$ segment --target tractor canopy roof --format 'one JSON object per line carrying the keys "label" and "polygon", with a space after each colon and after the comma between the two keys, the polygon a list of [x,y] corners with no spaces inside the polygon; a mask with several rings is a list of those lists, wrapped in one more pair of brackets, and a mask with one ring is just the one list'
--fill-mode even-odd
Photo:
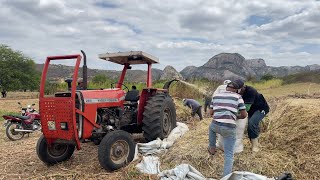
{"label": "tractor canopy roof", "polygon": [[159,63],[159,59],[151,55],[141,51],[132,51],[128,52],[124,52],[112,53],[99,54],[99,58],[104,60],[111,61],[111,62],[123,65],[127,63],[128,64],[150,64]]}

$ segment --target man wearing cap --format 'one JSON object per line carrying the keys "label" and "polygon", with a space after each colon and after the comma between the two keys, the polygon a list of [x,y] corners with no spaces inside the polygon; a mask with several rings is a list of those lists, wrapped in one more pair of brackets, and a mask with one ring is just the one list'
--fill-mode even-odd
{"label": "man wearing cap", "polygon": [[209,108],[211,103],[212,97],[207,95],[203,94],[204,108],[204,112],[207,113],[207,109]]}
{"label": "man wearing cap", "polygon": [[219,93],[226,91],[227,84],[228,84],[232,81],[230,80],[225,80],[221,86],[220,84],[214,92],[213,95]]}
{"label": "man wearing cap", "polygon": [[248,115],[248,125],[247,130],[252,146],[252,151],[254,152],[258,152],[259,150],[259,143],[258,139],[260,131],[259,123],[260,123],[269,111],[269,107],[267,102],[262,94],[258,93],[256,89],[250,86],[245,85],[243,81],[239,79],[234,81],[241,86],[241,88],[238,92],[242,97],[244,101]]}
{"label": "man wearing cap", "polygon": [[201,121],[203,119],[201,110],[201,106],[199,102],[193,99],[183,99],[183,102],[184,106],[187,106],[192,110],[191,115],[193,118],[195,115],[196,113],[199,117]]}
{"label": "man wearing cap", "polygon": [[77,86],[76,89],[79,90],[83,90],[84,89],[83,84],[83,79],[81,78],[79,78],[77,82]]}
{"label": "man wearing cap", "polygon": [[247,117],[246,106],[245,108],[244,102],[241,96],[235,92],[241,87],[236,82],[231,82],[227,84],[226,91],[214,95],[210,107],[210,114],[213,115],[213,120],[210,125],[209,130],[209,145],[208,150],[209,154],[215,155],[216,149],[216,142],[217,134],[221,135],[223,139],[224,153],[224,168],[223,177],[232,172],[233,162],[234,150],[236,139],[236,119],[242,119]]}

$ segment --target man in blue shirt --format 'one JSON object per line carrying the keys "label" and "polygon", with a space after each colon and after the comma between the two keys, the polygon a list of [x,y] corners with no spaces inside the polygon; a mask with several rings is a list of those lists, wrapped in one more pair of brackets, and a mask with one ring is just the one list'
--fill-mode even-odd
{"label": "man in blue shirt", "polygon": [[183,102],[184,106],[188,106],[191,110],[192,108],[191,116],[194,117],[196,113],[199,117],[201,121],[203,119],[202,115],[201,108],[202,107],[199,102],[193,99],[183,99]]}

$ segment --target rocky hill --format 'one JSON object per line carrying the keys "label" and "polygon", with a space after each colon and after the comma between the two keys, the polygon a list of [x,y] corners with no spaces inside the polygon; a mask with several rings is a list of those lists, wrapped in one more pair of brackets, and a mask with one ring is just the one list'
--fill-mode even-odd
{"label": "rocky hill", "polygon": [[[170,66],[165,67],[164,70],[156,69],[152,69],[152,80],[164,80],[176,78],[183,79],[203,79],[203,78],[211,80],[239,79],[245,79],[248,77],[254,77],[259,80],[264,75],[272,75],[278,77],[285,76],[301,72],[307,72],[320,70],[320,65],[309,65],[304,67],[300,66],[286,66],[276,67],[268,66],[263,59],[246,59],[241,55],[237,53],[221,53],[210,58],[204,65],[199,67],[193,66],[189,66],[185,68],[179,73],[174,67]],[[61,65],[51,65],[47,76],[52,80],[61,80],[67,77],[71,77],[73,72],[73,67]],[[142,70],[128,70],[126,77],[126,81],[137,82],[145,82],[147,72]],[[120,75],[122,71],[108,70],[88,69],[88,74],[89,80],[97,74],[105,74],[108,78],[117,79]],[[44,64],[37,64],[37,70],[41,72]],[[82,68],[80,68],[79,73],[82,74]]]}
{"label": "rocky hill", "polygon": [[[52,81],[62,81],[67,77],[72,77],[73,73],[74,67],[70,66],[60,65],[51,64],[49,68],[47,77]],[[169,79],[178,78],[182,79],[183,78],[180,73],[175,70],[172,66],[168,66],[162,71],[163,70],[153,68],[152,71],[152,77],[153,81],[158,80],[165,80]],[[147,75],[147,71],[139,70],[128,70],[126,76],[126,81],[135,82],[146,82]],[[121,71],[111,70],[110,70],[88,69],[88,80],[92,79],[95,75],[100,74],[104,74],[108,77],[112,79],[117,79],[121,76]],[[39,72],[43,72],[42,71],[44,64],[38,64],[37,63],[36,68]],[[80,68],[78,73],[81,78],[82,76],[82,68]]]}
{"label": "rocky hill", "polygon": [[179,79],[183,79],[183,77],[174,67],[170,66],[166,66],[164,69],[160,78],[160,80],[166,80],[175,78]]}
{"label": "rocky hill", "polygon": [[305,72],[312,71],[320,69],[320,65],[309,65],[304,67],[300,66],[285,66],[277,67],[267,66],[263,59],[246,59],[241,55],[237,53],[221,53],[214,56],[206,63],[202,66],[198,67],[193,66],[189,66],[184,69],[180,72],[184,78],[188,79],[199,78],[205,78],[211,80],[215,80],[234,79],[238,78],[245,79],[248,77],[255,77],[258,79],[267,74],[279,77],[285,76],[301,72]]}

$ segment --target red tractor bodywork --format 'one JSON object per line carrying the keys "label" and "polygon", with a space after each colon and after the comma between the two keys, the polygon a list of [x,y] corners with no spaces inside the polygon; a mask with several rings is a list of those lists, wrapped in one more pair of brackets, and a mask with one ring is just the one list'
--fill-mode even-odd
{"label": "red tractor bodywork", "polygon": [[[107,107],[119,107],[124,108],[125,95],[125,91],[121,89],[127,69],[131,66],[128,62],[123,63],[115,62],[124,65],[122,73],[116,86],[114,89],[92,90],[76,90],[76,85],[81,58],[81,55],[68,55],[66,56],[52,56],[47,58],[44,67],[41,80],[40,93],[40,103],[41,121],[43,134],[49,145],[55,141],[75,144],[78,150],[80,149],[80,139],[87,139],[91,137],[94,128],[101,128],[96,122],[97,114],[97,109]],[[70,94],[63,94],[58,97],[45,97],[44,94],[46,76],[50,62],[56,60],[63,60],[65,59],[76,59],[76,62],[73,77],[72,86]],[[138,125],[142,124],[144,108],[148,99],[159,91],[168,91],[165,89],[157,89],[151,88],[152,83],[151,72],[151,63],[148,63],[147,82],[146,81],[147,88],[142,90],[139,101],[137,120]],[[77,99],[77,96],[81,96],[83,100],[81,107],[76,107],[75,99]],[[67,129],[61,129],[61,123],[67,124]],[[82,118],[77,122],[76,117],[78,113]]]}
{"label": "red tractor bodywork", "polygon": [[[86,85],[79,90],[76,86],[80,63],[82,56],[78,55],[56,56],[48,57],[45,63],[41,79],[39,103],[43,136],[40,137],[37,144],[37,153],[39,158],[44,162],[48,164],[53,164],[64,161],[71,157],[75,147],[80,150],[80,141],[90,140],[99,145],[98,156],[99,162],[105,169],[112,170],[118,169],[122,167],[133,159],[135,149],[133,139],[129,133],[142,133],[147,141],[167,137],[173,128],[176,127],[176,112],[174,103],[168,91],[171,81],[165,85],[163,89],[152,88],[151,64],[158,63],[158,59],[146,53],[139,51],[133,51],[121,53],[108,53],[99,55],[99,58],[119,64],[124,65],[121,75],[115,87],[110,89],[90,90],[86,90]],[[69,92],[56,93],[53,97],[47,97],[44,95],[47,73],[50,62],[65,59],[75,59],[76,61],[72,80],[65,80],[68,84]],[[146,64],[148,68],[146,80],[146,88],[142,90],[139,95],[139,91],[129,90],[123,83],[127,70],[130,69],[132,64]],[[86,79],[86,68],[84,68],[84,79]],[[127,92],[121,88],[127,88]]]}
{"label": "red tractor bodywork", "polygon": [[[58,139],[68,141],[76,145],[77,149],[80,149],[80,143],[77,131],[76,116],[75,100],[76,94],[75,95],[76,88],[76,84],[78,76],[78,72],[81,59],[81,55],[68,55],[66,56],[55,56],[47,57],[43,70],[41,79],[40,90],[39,104],[40,110],[42,129],[43,134],[47,141],[49,145]],[[69,97],[45,97],[44,94],[47,73],[50,62],[54,60],[64,60],[67,59],[76,59],[75,69],[74,70],[72,86],[71,93]],[[68,129],[66,130],[61,129],[61,123],[67,123]]]}

